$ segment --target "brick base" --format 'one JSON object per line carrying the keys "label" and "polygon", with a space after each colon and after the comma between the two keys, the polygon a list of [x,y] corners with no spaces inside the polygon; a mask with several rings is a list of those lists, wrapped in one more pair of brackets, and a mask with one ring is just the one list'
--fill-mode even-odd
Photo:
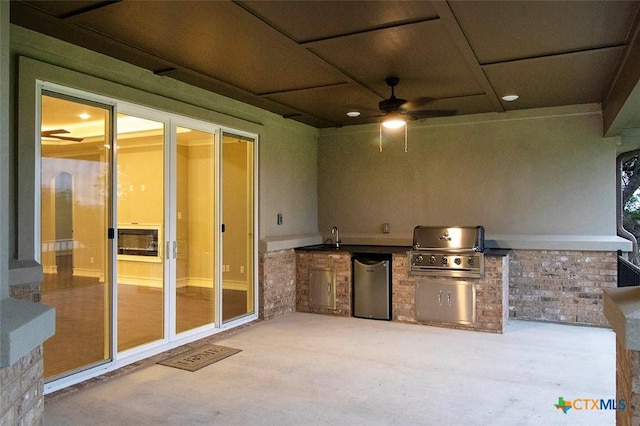
{"label": "brick base", "polygon": [[[508,316],[507,303],[507,293],[508,289],[505,279],[508,275],[508,256],[485,256],[485,276],[481,278],[467,278],[433,277],[418,278],[408,275],[408,259],[406,255],[400,255],[394,254],[393,259],[392,298],[392,317],[394,321],[432,325],[454,328],[503,333]],[[443,323],[431,321],[417,321],[415,314],[415,305],[416,283],[417,279],[427,279],[431,281],[466,281],[475,285],[476,297],[476,321],[471,324],[463,324]]]}
{"label": "brick base", "polygon": [[44,425],[44,399],[43,392],[44,388],[43,373],[42,346],[39,346],[10,367],[0,369],[0,381],[2,385],[0,389],[0,425]]}
{"label": "brick base", "polygon": [[640,424],[640,383],[637,379],[640,375],[640,352],[627,350],[618,337],[616,340],[616,400],[625,399],[627,409],[616,411],[616,424],[620,426],[630,426]]}
{"label": "brick base", "polygon": [[[351,316],[352,294],[352,274],[351,255],[347,252],[339,252],[332,254],[317,252],[297,252],[297,257],[296,310],[300,312],[309,312],[340,316]],[[311,268],[332,269],[336,271],[336,309],[317,308],[309,306],[309,273]]]}
{"label": "brick base", "polygon": [[292,249],[264,253],[260,253],[259,264],[259,317],[263,319],[272,319],[288,313],[294,312],[296,307],[296,252]]}
{"label": "brick base", "polygon": [[616,288],[617,266],[617,254],[612,252],[549,251],[513,250],[510,263],[509,294],[510,317],[518,319],[552,321],[603,326],[609,325],[603,313],[603,288]]}

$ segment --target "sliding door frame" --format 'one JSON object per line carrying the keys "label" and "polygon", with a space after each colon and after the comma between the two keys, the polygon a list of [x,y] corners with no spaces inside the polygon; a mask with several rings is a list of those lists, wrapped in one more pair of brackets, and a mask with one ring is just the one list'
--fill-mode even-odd
{"label": "sliding door frame", "polygon": [[[164,336],[162,340],[121,352],[117,351],[117,257],[117,239],[108,239],[108,272],[110,281],[111,348],[110,361],[65,377],[45,383],[45,394],[50,393],[149,357],[156,354],[257,319],[259,314],[258,283],[259,188],[258,184],[259,146],[258,134],[218,125],[210,122],[156,109],[42,80],[36,80],[36,97],[31,103],[25,102],[19,108],[31,108],[36,111],[36,131],[39,135],[40,111],[39,107],[42,90],[57,93],[110,106],[113,114],[110,127],[111,147],[116,147],[118,131],[116,123],[118,113],[139,116],[164,123],[166,128],[163,161],[165,169],[164,178],[163,237],[165,294]],[[214,174],[218,180],[215,184],[217,191],[214,224],[218,224],[218,230],[214,233],[216,254],[214,273],[216,294],[214,323],[177,334],[175,329],[176,309],[175,293],[176,283],[175,258],[167,259],[173,254],[172,246],[176,240],[175,206],[176,202],[176,166],[177,144],[175,132],[177,126],[193,127],[216,135],[215,168]],[[222,323],[222,231],[221,227],[222,191],[222,132],[240,135],[253,139],[253,162],[252,166],[253,204],[252,274],[253,312],[233,320]],[[117,149],[110,149],[110,203],[108,228],[117,230]],[[40,184],[39,145],[41,139],[36,138],[32,170],[38,189]],[[40,224],[36,219],[33,246],[35,259],[40,262]],[[39,191],[35,191],[34,208],[35,218],[39,217],[41,208]]]}

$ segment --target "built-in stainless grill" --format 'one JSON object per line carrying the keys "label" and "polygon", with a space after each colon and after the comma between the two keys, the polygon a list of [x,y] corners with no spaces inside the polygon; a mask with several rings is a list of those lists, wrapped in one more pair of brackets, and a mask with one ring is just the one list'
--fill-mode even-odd
{"label": "built-in stainless grill", "polygon": [[484,230],[483,226],[467,227],[442,227],[418,226],[414,228],[413,241],[413,247],[409,254],[409,275],[417,276],[473,277],[478,278],[484,276]]}

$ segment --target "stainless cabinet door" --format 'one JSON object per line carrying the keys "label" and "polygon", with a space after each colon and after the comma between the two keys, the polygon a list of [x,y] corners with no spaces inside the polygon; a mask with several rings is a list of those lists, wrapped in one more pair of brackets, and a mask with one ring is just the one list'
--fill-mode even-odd
{"label": "stainless cabinet door", "polygon": [[468,324],[475,322],[475,286],[473,282],[459,281],[425,280],[418,280],[416,284],[416,319],[418,320]]}
{"label": "stainless cabinet door", "polygon": [[309,307],[314,308],[318,308],[335,309],[336,307],[335,293],[336,295],[335,282],[336,273],[334,269],[319,269],[312,268],[309,272]]}
{"label": "stainless cabinet door", "polygon": [[415,307],[417,320],[432,321],[442,321],[443,315],[443,298],[443,291],[438,281],[419,280],[416,285]]}
{"label": "stainless cabinet door", "polygon": [[467,324],[475,322],[475,288],[474,284],[461,281],[443,284],[442,288],[444,292],[443,297],[443,322],[463,323]]}

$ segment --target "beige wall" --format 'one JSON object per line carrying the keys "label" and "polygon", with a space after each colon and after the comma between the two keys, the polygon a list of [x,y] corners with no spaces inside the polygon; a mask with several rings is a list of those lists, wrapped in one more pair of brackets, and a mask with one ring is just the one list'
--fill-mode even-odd
{"label": "beige wall", "polygon": [[344,235],[381,235],[381,223],[390,222],[392,234],[410,235],[415,225],[484,225],[488,234],[575,235],[616,235],[615,206],[615,164],[616,148],[614,139],[603,139],[601,115],[597,104],[569,107],[428,120],[410,123],[408,134],[409,153],[404,153],[402,132],[385,134],[383,152],[378,151],[378,126],[354,126],[350,128],[321,130],[319,142],[319,229],[326,236],[333,225],[337,225]]}
{"label": "beige wall", "polygon": [[[317,173],[318,162],[317,151],[317,129],[301,126],[278,126],[266,130],[264,137],[268,142],[261,139],[259,156],[260,160],[260,189],[259,193],[261,238],[303,234],[317,232],[317,213],[318,207],[317,192],[318,188]],[[277,225],[277,213],[283,213],[283,225]]]}
{"label": "beige wall", "polygon": [[[69,173],[73,180],[73,205],[70,214],[73,219],[73,238],[75,242],[75,247],[73,259],[74,273],[79,275],[97,277],[104,273],[104,247],[105,235],[95,231],[105,228],[106,205],[99,203],[104,200],[104,194],[101,189],[101,185],[105,178],[106,165],[99,155],[71,152],[71,157],[63,158],[48,157],[42,161],[41,178],[43,189],[41,196],[41,208],[43,216],[41,234],[43,249],[41,261],[45,273],[55,273],[56,262],[54,245],[56,240],[55,229],[56,216],[55,211],[55,178],[62,172]],[[94,181],[96,184],[86,184]]]}

